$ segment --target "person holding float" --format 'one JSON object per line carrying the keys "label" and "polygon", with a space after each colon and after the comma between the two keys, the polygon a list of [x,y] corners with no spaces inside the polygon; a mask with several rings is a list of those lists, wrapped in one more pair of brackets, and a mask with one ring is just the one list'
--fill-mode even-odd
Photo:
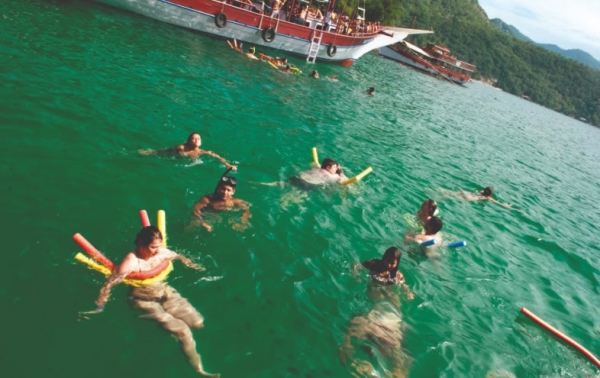
{"label": "person holding float", "polygon": [[415,233],[410,231],[406,233],[404,238],[406,242],[416,242],[424,247],[429,247],[441,244],[442,238],[440,231],[442,229],[443,223],[441,219],[436,216],[432,216],[423,225],[424,229],[423,233]]}
{"label": "person holding float", "polygon": [[196,159],[203,155],[207,155],[219,160],[228,168],[235,170],[237,170],[237,167],[228,163],[227,160],[213,152],[201,149],[200,147],[202,143],[201,137],[198,132],[192,132],[188,137],[186,143],[170,148],[156,151],[154,150],[140,150],[139,152],[144,155],[154,155],[158,153],[172,153],[193,158]]}
{"label": "person holding float", "polygon": [[[111,267],[112,263],[96,250],[80,235],[76,234],[74,238],[85,250],[112,272],[102,287],[95,303],[97,308],[93,311],[79,312],[79,320],[89,320],[90,315],[102,313],[109,299],[111,289],[122,281],[132,285],[128,298],[131,307],[145,311],[144,318],[155,320],[161,324],[163,328],[175,335],[179,341],[184,352],[195,371],[204,376],[211,377],[219,377],[219,374],[211,374],[204,371],[200,355],[196,352],[196,344],[193,338],[191,328],[203,328],[204,320],[201,314],[173,288],[164,281],[165,276],[160,279],[156,279],[155,273],[149,273],[166,266],[166,270],[172,269],[171,261],[178,260],[188,267],[201,271],[206,270],[201,265],[194,263],[189,259],[163,246],[163,236],[160,230],[154,226],[144,226],[137,235],[135,241],[136,249],[127,254],[121,263]],[[144,282],[137,279],[131,280],[132,276],[148,279]],[[81,261],[90,264],[77,258]]]}
{"label": "person holding float", "polygon": [[245,201],[233,197],[237,185],[237,181],[234,177],[226,175],[231,171],[230,167],[221,177],[213,193],[204,196],[193,206],[193,212],[194,222],[198,223],[208,231],[210,232],[213,230],[213,226],[207,223],[203,215],[204,209],[216,212],[235,210],[242,210],[242,215],[239,223],[233,223],[233,229],[239,231],[245,230],[249,225],[248,221],[251,216],[249,209],[249,204]]}

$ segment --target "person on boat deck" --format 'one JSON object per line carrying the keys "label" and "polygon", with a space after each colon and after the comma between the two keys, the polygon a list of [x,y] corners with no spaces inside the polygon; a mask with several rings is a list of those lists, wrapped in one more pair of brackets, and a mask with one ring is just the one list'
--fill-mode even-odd
{"label": "person on boat deck", "polygon": [[250,47],[247,53],[244,55],[250,59],[256,60],[260,59],[255,55],[255,47]]}
{"label": "person on boat deck", "polygon": [[310,76],[314,78],[319,79],[319,74],[317,70],[313,70],[313,71]]}
{"label": "person on boat deck", "polygon": [[438,232],[442,229],[443,223],[441,219],[435,216],[431,216],[423,225],[424,229],[423,234],[415,234],[410,231],[406,233],[404,238],[406,242],[416,242],[419,244],[434,239],[436,240],[436,246],[439,246],[442,240],[441,232]]}
{"label": "person on boat deck", "polygon": [[426,199],[423,203],[417,213],[417,218],[423,226],[432,216],[436,215],[438,205],[436,201],[432,199]]}
{"label": "person on boat deck", "polygon": [[367,94],[372,95],[376,94],[375,93],[375,87],[371,87],[367,90]]}
{"label": "person on boat deck", "polygon": [[304,6],[301,11],[298,19],[298,23],[302,25],[303,25],[305,21],[309,11],[308,8],[309,8],[308,5],[304,5]]}
{"label": "person on boat deck", "polygon": [[224,158],[211,151],[204,150],[200,148],[201,144],[201,138],[199,132],[193,132],[189,135],[185,144],[178,145],[172,148],[155,151],[149,150],[150,152],[142,150],[140,153],[147,154],[153,154],[166,152],[167,153],[174,153],[178,154],[182,156],[186,156],[194,158],[198,158],[203,155],[207,155],[219,160],[228,168],[235,170],[237,170],[237,167],[228,163]]}
{"label": "person on boat deck", "polygon": [[[145,311],[143,318],[154,320],[160,323],[163,328],[177,337],[185,354],[195,371],[204,376],[213,377],[218,377],[218,374],[205,373],[200,356],[197,352],[191,328],[202,328],[204,324],[204,318],[194,307],[173,288],[163,281],[161,281],[138,287],[131,287],[128,298],[131,307]],[[154,226],[143,227],[137,235],[134,243],[136,247],[134,251],[128,253],[120,264],[115,267],[103,286],[96,301],[96,310],[79,313],[79,320],[90,320],[89,315],[102,313],[109,299],[111,289],[124,280],[126,276],[133,272],[145,272],[150,271],[158,266],[166,260],[179,260],[187,267],[201,271],[206,270],[201,265],[194,263],[188,258],[161,246],[163,237],[159,229]]]}
{"label": "person on boat deck", "polygon": [[193,206],[193,214],[196,223],[198,223],[211,233],[213,226],[207,223],[202,214],[205,209],[215,212],[235,210],[240,210],[243,212],[239,223],[233,223],[233,229],[239,231],[245,230],[249,225],[248,221],[251,216],[248,203],[240,199],[233,198],[237,184],[237,180],[233,177],[226,175],[230,170],[229,168],[221,177],[213,193],[204,196]]}
{"label": "person on boat deck", "polygon": [[285,2],[285,0],[275,0],[273,1],[271,17],[274,18],[279,18],[281,9],[283,5]]}
{"label": "person on boat deck", "polygon": [[468,201],[489,201],[500,205],[504,207],[509,209],[513,209],[510,205],[502,203],[492,198],[494,192],[492,187],[487,187],[482,190],[475,193],[468,192],[464,191],[454,192],[443,189],[438,190],[443,196],[443,198],[455,198],[462,199]]}

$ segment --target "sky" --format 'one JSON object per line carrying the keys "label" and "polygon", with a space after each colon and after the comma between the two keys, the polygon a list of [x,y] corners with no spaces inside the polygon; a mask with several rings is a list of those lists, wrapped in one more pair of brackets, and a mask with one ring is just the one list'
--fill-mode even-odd
{"label": "sky", "polygon": [[480,5],[485,11],[490,19],[498,18],[506,23],[515,27],[523,34],[538,43],[547,43],[557,45],[563,49],[580,49],[592,55],[595,59],[600,60],[600,0],[478,0]]}

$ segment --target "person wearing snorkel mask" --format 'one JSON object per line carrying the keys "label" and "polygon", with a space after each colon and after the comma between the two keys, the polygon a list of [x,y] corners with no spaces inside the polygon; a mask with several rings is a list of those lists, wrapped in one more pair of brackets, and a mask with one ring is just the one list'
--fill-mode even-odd
{"label": "person wearing snorkel mask", "polygon": [[255,54],[255,47],[251,47],[245,55],[247,57],[254,60],[258,60],[259,59]]}
{"label": "person wearing snorkel mask", "polygon": [[213,226],[207,223],[203,216],[203,211],[208,210],[214,212],[237,210],[241,210],[242,214],[239,224],[231,220],[233,230],[242,231],[249,227],[248,221],[251,216],[249,209],[249,204],[245,201],[233,197],[237,184],[237,180],[231,176],[226,175],[232,169],[228,169],[221,177],[213,193],[204,196],[193,206],[193,217],[209,232],[213,231]]}

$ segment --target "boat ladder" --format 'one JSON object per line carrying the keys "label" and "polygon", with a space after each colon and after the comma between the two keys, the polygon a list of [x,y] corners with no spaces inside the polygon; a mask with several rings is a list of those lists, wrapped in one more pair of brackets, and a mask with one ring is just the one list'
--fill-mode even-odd
{"label": "boat ladder", "polygon": [[311,38],[311,42],[308,53],[306,61],[308,62],[306,63],[315,63],[318,53],[322,38],[323,34],[323,31],[315,28],[313,32],[313,34]]}

